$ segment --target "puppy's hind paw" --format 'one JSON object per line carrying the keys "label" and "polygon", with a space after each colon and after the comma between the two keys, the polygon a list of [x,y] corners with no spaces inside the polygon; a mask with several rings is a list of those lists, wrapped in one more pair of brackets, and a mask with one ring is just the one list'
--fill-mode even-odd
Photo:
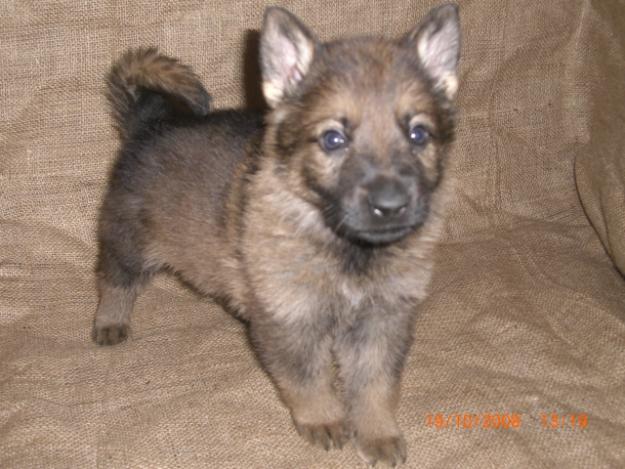
{"label": "puppy's hind paw", "polygon": [[127,339],[129,328],[127,324],[110,324],[112,325],[100,326],[94,326],[93,333],[93,339],[98,345],[105,346],[115,345],[124,341]]}

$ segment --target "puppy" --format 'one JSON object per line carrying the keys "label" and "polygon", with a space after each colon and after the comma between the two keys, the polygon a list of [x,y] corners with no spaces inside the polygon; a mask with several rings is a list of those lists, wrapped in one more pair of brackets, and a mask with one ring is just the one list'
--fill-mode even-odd
{"label": "puppy", "polygon": [[406,445],[393,414],[398,402],[400,376],[411,342],[416,306],[424,298],[432,269],[432,252],[441,227],[443,205],[449,184],[443,177],[446,156],[454,135],[454,99],[457,91],[460,36],[457,6],[447,4],[430,12],[421,25],[396,40],[367,37],[320,43],[306,26],[283,8],[269,8],[265,14],[260,43],[263,94],[270,108],[265,116],[239,111],[209,111],[209,96],[192,69],[151,49],[130,50],[109,70],[108,95],[122,143],[100,214],[98,280],[100,299],[95,318],[94,341],[110,346],[126,339],[134,299],[153,274],[162,270],[175,272],[202,292],[222,300],[248,323],[251,342],[290,411],[299,434],[315,445],[340,448],[350,437],[364,461],[397,464],[406,460]]}

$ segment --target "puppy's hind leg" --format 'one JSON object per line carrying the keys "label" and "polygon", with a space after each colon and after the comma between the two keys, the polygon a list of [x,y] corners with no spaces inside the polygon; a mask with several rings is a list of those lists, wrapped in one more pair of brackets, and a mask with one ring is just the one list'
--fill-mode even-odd
{"label": "puppy's hind leg", "polygon": [[98,273],[99,304],[96,311],[93,332],[93,340],[100,345],[114,345],[126,340],[128,333],[131,313],[138,293],[148,277],[148,273],[139,268],[122,263],[109,254],[102,253]]}

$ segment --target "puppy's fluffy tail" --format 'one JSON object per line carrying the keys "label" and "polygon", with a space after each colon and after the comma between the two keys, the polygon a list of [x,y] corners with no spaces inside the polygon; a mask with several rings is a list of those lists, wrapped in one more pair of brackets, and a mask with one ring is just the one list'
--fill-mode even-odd
{"label": "puppy's fluffy tail", "polygon": [[156,48],[140,48],[127,51],[112,66],[106,78],[107,88],[106,96],[111,106],[113,116],[122,139],[127,140],[138,130],[155,122],[178,116],[205,116],[210,110],[210,97],[197,76],[190,67],[182,64],[176,59],[160,54]]}

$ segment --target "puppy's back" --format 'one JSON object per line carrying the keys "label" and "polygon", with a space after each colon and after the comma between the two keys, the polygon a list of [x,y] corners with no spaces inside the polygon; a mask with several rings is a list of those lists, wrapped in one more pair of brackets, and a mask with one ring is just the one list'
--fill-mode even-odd
{"label": "puppy's back", "polygon": [[108,97],[122,139],[118,157],[111,174],[109,189],[104,201],[100,217],[99,236],[102,244],[100,268],[106,270],[107,257],[115,257],[114,264],[126,266],[133,271],[150,272],[169,266],[181,271],[201,288],[210,282],[203,278],[197,278],[202,266],[217,264],[229,248],[230,241],[221,242],[230,217],[228,203],[233,180],[253,166],[254,146],[261,129],[261,118],[255,114],[236,111],[208,112],[209,97],[196,75],[187,67],[168,57],[160,55],[155,49],[139,49],[130,51],[114,64],[107,77]]}

